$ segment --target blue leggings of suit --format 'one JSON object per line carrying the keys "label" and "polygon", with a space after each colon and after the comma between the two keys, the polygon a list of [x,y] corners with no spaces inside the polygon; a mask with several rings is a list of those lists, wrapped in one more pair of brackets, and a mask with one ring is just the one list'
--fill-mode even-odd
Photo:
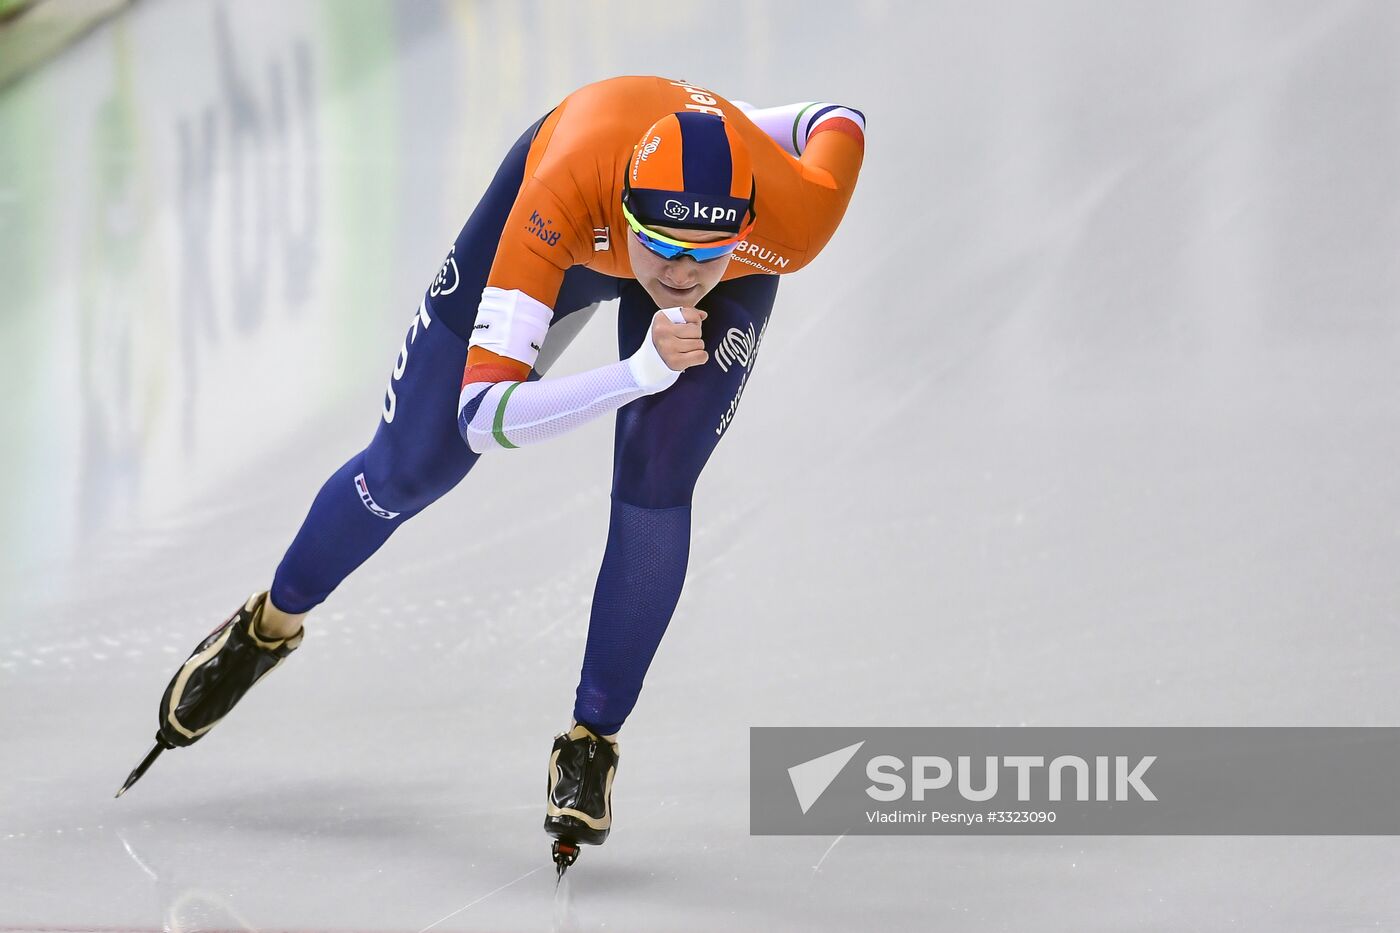
{"label": "blue leggings of suit", "polygon": [[[678,602],[688,563],[693,486],[731,421],[776,295],[777,276],[749,276],[721,283],[699,303],[709,314],[704,330],[709,362],[687,370],[671,389],[627,404],[616,415],[611,513],[606,548],[595,589],[574,718],[601,734],[616,733],[634,707],[646,672]],[[503,227],[523,178],[525,157],[538,122],[512,147],[485,194],[459,234],[445,264],[415,314],[394,369],[374,438],[323,485],[277,570],[271,592],[274,604],[291,614],[309,611],[383,544],[400,524],[423,510],[462,480],[478,459],[458,434],[456,410],[469,333]],[[555,308],[554,324],[600,301],[619,299],[618,346],[623,358],[639,347],[657,307],[638,283],[575,267],[567,272]]]}

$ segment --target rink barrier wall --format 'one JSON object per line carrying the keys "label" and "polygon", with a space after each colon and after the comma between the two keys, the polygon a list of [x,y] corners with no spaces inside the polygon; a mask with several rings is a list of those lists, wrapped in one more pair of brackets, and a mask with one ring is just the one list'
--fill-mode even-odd
{"label": "rink barrier wall", "polygon": [[0,0],[0,91],[52,58],[100,23],[125,9],[134,0]]}

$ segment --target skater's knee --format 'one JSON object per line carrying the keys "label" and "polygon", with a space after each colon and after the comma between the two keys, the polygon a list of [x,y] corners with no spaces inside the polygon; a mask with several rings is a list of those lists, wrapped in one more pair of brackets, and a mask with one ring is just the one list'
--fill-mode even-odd
{"label": "skater's knee", "polygon": [[612,498],[640,509],[679,509],[689,506],[700,471],[682,471],[670,472],[658,464],[630,464],[619,462],[613,483]]}
{"label": "skater's knee", "polygon": [[612,494],[615,500],[644,509],[668,509],[689,506],[703,463],[687,462],[686,458],[667,456],[663,450],[652,451],[622,449],[618,454],[615,466]]}
{"label": "skater's knee", "polygon": [[456,485],[466,474],[477,457],[457,439],[460,450],[455,449],[439,457],[416,455],[406,451],[366,451],[364,479],[356,478],[357,490],[366,503],[392,513],[394,518],[421,511]]}
{"label": "skater's knee", "polygon": [[366,486],[373,490],[373,498],[386,510],[396,513],[395,517],[407,513],[417,512],[432,503],[447,490],[438,483],[432,482],[430,478],[404,471],[395,471],[379,478],[371,484],[366,476]]}

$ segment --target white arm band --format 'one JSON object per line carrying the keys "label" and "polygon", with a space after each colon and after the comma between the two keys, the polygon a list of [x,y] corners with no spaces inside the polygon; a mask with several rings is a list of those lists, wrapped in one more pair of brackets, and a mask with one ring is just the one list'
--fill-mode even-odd
{"label": "white arm band", "polygon": [[554,313],[552,309],[515,288],[508,290],[488,286],[483,290],[468,347],[481,347],[503,356],[523,362],[533,367],[550,326]]}
{"label": "white arm band", "polygon": [[[668,368],[655,348],[649,326],[641,347],[625,360],[579,374],[530,382],[467,383],[459,398],[459,429],[471,449],[478,454],[494,449],[510,449],[553,438],[643,396],[663,391],[674,383],[681,374]],[[679,323],[685,322],[679,308],[664,310],[670,320]]]}

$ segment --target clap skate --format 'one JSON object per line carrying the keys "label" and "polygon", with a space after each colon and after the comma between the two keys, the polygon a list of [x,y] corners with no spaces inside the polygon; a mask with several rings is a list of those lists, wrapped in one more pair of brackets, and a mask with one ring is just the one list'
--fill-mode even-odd
{"label": "clap skate", "polygon": [[138,780],[165,749],[190,746],[216,725],[259,680],[278,666],[303,641],[303,630],[286,639],[265,639],[258,634],[256,627],[269,594],[263,592],[253,596],[228,619],[200,642],[169,683],[160,702],[155,746],[132,772],[116,796],[120,797]]}
{"label": "clap skate", "polygon": [[556,735],[550,759],[547,789],[547,813],[544,823],[545,831],[553,837],[552,854],[559,879],[577,858],[580,844],[601,845],[608,836],[611,825],[611,790],[618,762],[617,743],[596,734],[584,725],[576,724],[567,732]]}

